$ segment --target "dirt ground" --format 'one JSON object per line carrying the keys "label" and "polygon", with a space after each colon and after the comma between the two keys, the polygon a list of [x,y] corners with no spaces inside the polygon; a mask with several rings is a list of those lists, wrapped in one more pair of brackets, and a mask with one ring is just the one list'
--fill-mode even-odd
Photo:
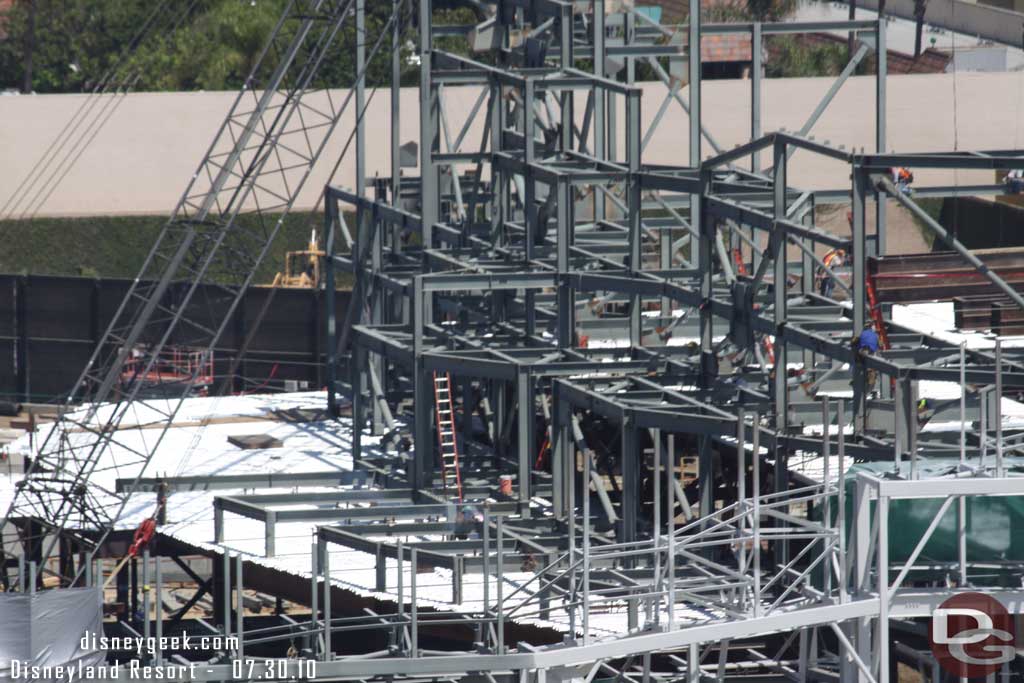
{"label": "dirt ground", "polygon": [[[886,254],[893,255],[920,253],[931,251],[930,241],[926,240],[924,230],[910,213],[891,198],[886,205],[887,244]],[[816,210],[816,225],[834,234],[845,236],[850,235],[850,227],[846,216],[849,205],[825,205]],[[873,236],[876,212],[874,202],[867,202],[867,216],[868,234]],[[827,247],[820,247],[821,254],[827,251]]]}

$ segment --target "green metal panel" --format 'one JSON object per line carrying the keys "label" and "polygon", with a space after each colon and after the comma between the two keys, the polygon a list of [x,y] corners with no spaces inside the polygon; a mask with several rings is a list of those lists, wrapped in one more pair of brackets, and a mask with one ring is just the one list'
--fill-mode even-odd
{"label": "green metal panel", "polygon": [[[1021,477],[1022,496],[976,496],[968,499],[966,509],[967,560],[971,563],[1024,561],[1024,465],[1007,464],[1007,476]],[[892,500],[890,504],[889,533],[889,557],[894,563],[907,561],[943,503],[941,498]],[[958,504],[954,503],[946,512],[917,560],[916,565],[958,561],[957,529]],[[847,539],[852,539],[854,518],[853,507],[857,472],[868,472],[881,477],[893,475],[892,463],[866,463],[850,467],[845,478]],[[921,478],[935,478],[949,475],[957,470],[957,459],[932,459],[919,468]],[[903,462],[902,475],[908,476],[909,465]],[[872,503],[872,525],[876,504]]]}

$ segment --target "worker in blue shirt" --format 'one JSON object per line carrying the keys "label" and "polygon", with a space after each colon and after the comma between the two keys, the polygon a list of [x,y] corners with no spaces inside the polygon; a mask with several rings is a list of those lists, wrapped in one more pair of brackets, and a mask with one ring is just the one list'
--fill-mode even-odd
{"label": "worker in blue shirt", "polygon": [[[874,328],[874,322],[869,320],[856,340],[856,349],[859,359],[862,360],[867,356],[877,353],[879,349],[879,338],[878,334]],[[866,375],[866,390],[869,396],[873,394],[877,376],[877,372],[872,368],[867,368]]]}
{"label": "worker in blue shirt", "polygon": [[877,353],[879,348],[879,337],[877,333],[874,329],[874,325],[873,321],[868,321],[865,326],[864,330],[860,334],[858,338],[858,349],[862,355]]}

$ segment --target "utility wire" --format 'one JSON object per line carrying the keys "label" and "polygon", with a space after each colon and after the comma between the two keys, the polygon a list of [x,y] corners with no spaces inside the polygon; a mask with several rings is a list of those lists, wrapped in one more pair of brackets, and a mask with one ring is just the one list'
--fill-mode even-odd
{"label": "utility wire", "polygon": [[[54,138],[29,172],[0,209],[3,218],[11,218],[21,209],[20,218],[32,217],[40,210],[111,117],[126,95],[136,84],[141,76],[139,68],[131,68],[130,60],[144,40],[151,35],[174,35],[191,15],[200,0],[191,0],[175,14],[170,15],[171,21],[169,25],[162,19],[171,7],[171,0],[162,0],[149,15],[119,55],[117,61],[112,65]],[[93,117],[94,111],[102,101],[103,105]]]}
{"label": "utility wire", "polygon": [[[33,197],[31,202],[19,218],[34,217],[42,208],[77,162],[113,115],[115,111],[125,100],[127,95],[135,86],[142,75],[140,69],[136,68],[124,77],[114,93],[115,98],[102,98],[108,101],[97,115],[73,144],[58,166],[42,184]],[[185,9],[176,15],[169,29],[169,35],[174,35],[186,21],[199,0],[191,0]],[[119,91],[120,97],[116,97]]]}
{"label": "utility wire", "polygon": [[96,96],[106,93],[115,75],[127,57],[135,48],[156,17],[166,6],[168,0],[162,0],[154,9],[122,52],[118,59],[98,81],[87,97],[69,119],[18,186],[14,190],[0,209],[0,213],[6,212],[13,202],[20,197],[22,191],[31,181],[40,167],[45,163],[49,163],[48,158],[50,154],[73,125],[77,128],[76,119],[94,105]]}

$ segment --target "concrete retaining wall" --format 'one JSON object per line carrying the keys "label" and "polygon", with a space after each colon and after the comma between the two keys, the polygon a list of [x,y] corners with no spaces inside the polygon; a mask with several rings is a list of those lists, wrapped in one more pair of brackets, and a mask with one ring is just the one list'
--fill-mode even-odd
{"label": "concrete retaining wall", "polygon": [[[40,215],[170,214],[235,96],[229,92],[134,93],[110,102],[110,118],[36,213]],[[890,149],[903,152],[960,149],[997,149],[1024,146],[1024,73],[959,74],[955,86],[950,74],[893,76],[888,79],[888,125]],[[0,96],[0,148],[5,163],[0,164],[0,208],[86,97],[82,95]],[[874,135],[874,83],[871,77],[850,78],[812,132],[821,140],[872,151]],[[750,82],[745,80],[707,81],[703,89],[704,119],[707,129],[727,150],[749,138]],[[833,82],[828,78],[772,79],[764,82],[763,130],[798,130]],[[687,117],[678,104],[674,102],[644,151],[644,162],[678,164],[688,156]],[[389,155],[389,91],[381,90],[373,97],[368,114],[368,175],[386,174]],[[848,175],[843,165],[801,153],[794,156],[790,169],[791,181],[805,188],[848,187]],[[326,151],[326,162],[309,178],[297,208],[311,209],[351,131],[351,119],[343,122]],[[453,138],[470,112],[477,89],[449,87],[445,92]],[[402,90],[402,141],[415,140],[418,128],[418,97],[414,88]],[[659,109],[667,90],[659,83],[644,84],[642,115],[649,122]],[[353,186],[352,152],[334,180],[344,186]],[[482,120],[472,123],[466,144],[477,145],[480,139]],[[953,178],[918,174],[918,183],[952,182]],[[20,208],[41,203],[22,195]],[[974,182],[961,172],[959,182]],[[954,137],[954,118],[958,121],[958,135]],[[954,90],[958,110],[953,114]]]}

